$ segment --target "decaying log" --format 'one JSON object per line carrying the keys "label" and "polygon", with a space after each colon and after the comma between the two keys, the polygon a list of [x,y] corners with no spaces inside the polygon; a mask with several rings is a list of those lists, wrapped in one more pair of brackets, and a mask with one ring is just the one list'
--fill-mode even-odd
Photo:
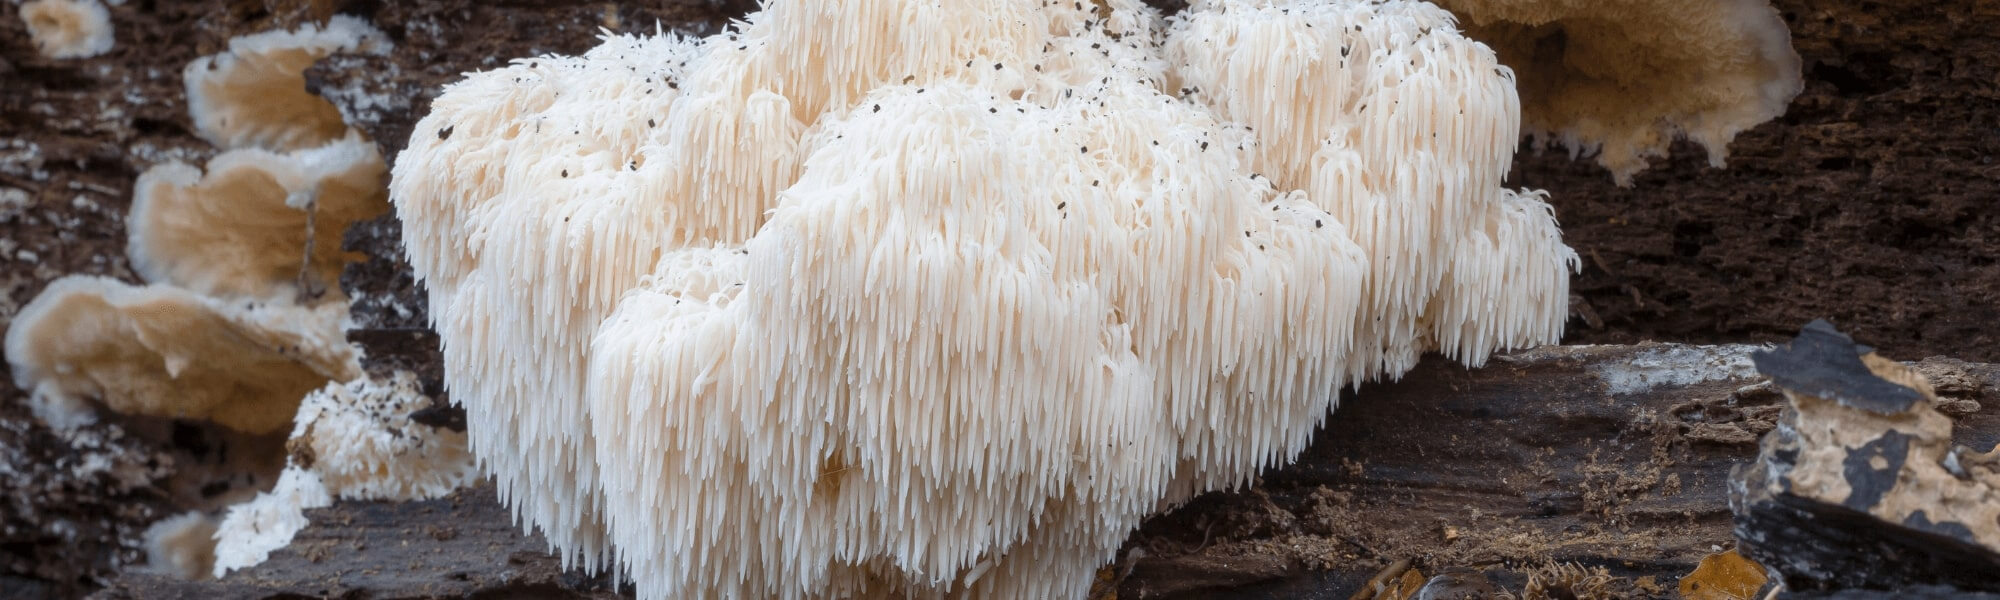
{"label": "decaying log", "polygon": [[[1151,521],[1128,542],[1121,561],[1105,570],[1105,588],[1122,598],[1345,598],[1388,564],[1404,560],[1426,577],[1450,573],[1462,579],[1491,578],[1494,588],[1520,591],[1526,570],[1564,561],[1606,567],[1618,578],[1615,598],[1675,597],[1675,582],[1706,555],[1734,544],[1727,492],[1731,467],[1754,457],[1759,436],[1776,427],[1785,399],[1758,376],[1750,357],[1756,346],[1643,345],[1548,348],[1502,357],[1477,370],[1433,358],[1398,382],[1370,385],[1346,397],[1295,465],[1269,473],[1251,490],[1207,495]],[[134,574],[99,596],[106,598],[269,598],[285,596],[395,598],[434,596],[610,597],[606,581],[563,574],[538,537],[522,536],[486,487],[435,501],[400,504],[346,503],[307,512],[313,523],[267,563],[216,582],[178,582]],[[2000,437],[2000,368],[1947,360],[1925,360],[1918,368],[1949,375],[1957,384],[1950,399],[1960,441]]]}
{"label": "decaying log", "polygon": [[433,500],[409,502],[340,502],[331,507],[306,511],[312,523],[262,565],[231,573],[220,581],[184,581],[168,575],[132,572],[90,597],[94,599],[228,600],[295,598],[546,598],[551,600],[619,597],[605,578],[592,578],[565,572],[539,536],[523,536],[488,485]]}

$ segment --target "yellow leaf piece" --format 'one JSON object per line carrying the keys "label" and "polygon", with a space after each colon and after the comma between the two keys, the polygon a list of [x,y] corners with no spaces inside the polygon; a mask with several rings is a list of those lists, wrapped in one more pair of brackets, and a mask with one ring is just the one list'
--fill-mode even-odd
{"label": "yellow leaf piece", "polygon": [[1426,577],[1418,570],[1414,568],[1404,573],[1398,585],[1378,596],[1378,600],[1408,600],[1417,594],[1427,581]]}
{"label": "yellow leaf piece", "polygon": [[1680,580],[1679,589],[1680,597],[1684,600],[1750,600],[1765,583],[1767,579],[1764,569],[1756,563],[1743,557],[1734,550],[1710,555],[1702,560],[1693,572]]}
{"label": "yellow leaf piece", "polygon": [[1412,567],[1410,559],[1399,559],[1386,566],[1349,597],[1349,600],[1406,600],[1414,596],[1423,586],[1427,580],[1419,570]]}

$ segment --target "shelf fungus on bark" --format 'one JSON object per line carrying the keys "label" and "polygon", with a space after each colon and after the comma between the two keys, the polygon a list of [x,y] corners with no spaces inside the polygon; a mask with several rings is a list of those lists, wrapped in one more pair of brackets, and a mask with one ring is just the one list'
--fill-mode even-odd
{"label": "shelf fungus on bark", "polygon": [[1980,452],[1953,443],[1953,420],[1937,409],[1937,396],[1927,378],[1908,366],[1881,357],[1822,321],[1815,321],[1787,346],[1753,355],[1759,370],[1771,378],[1790,403],[1775,430],[1764,438],[1757,460],[1732,472],[1731,503],[1745,554],[1780,573],[1789,590],[1817,590],[1852,588],[1899,589],[1921,585],[1941,585],[1967,591],[2000,591],[2000,448]]}

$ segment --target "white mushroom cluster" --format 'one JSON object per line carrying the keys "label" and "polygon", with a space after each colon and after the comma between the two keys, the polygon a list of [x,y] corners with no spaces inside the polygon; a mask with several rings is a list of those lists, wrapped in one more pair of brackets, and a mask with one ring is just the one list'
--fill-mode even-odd
{"label": "white mushroom cluster", "polygon": [[306,396],[294,420],[294,427],[287,445],[297,467],[317,472],[326,488],[339,498],[359,500],[407,500],[443,496],[474,479],[475,469],[463,433],[416,423],[411,416],[437,402],[420,391],[416,377],[408,371],[397,371],[385,376],[330,384]]}
{"label": "white mushroom cluster", "polygon": [[[184,72],[197,133],[226,148],[203,168],[177,162],[158,164],[138,176],[127,221],[127,256],[143,287],[101,277],[71,276],[55,281],[24,308],[6,332],[6,351],[16,384],[28,391],[43,420],[59,425],[91,421],[93,402],[119,413],[210,420],[252,435],[281,431],[292,419],[302,395],[330,381],[348,381],[361,376],[358,350],[346,341],[347,303],[337,287],[340,269],[355,256],[340,249],[341,234],[351,223],[386,213],[385,164],[374,144],[346,128],[335,110],[303,91],[303,72],[315,59],[337,51],[381,51],[382,34],[356,18],[341,16],[327,24],[233,39],[229,53],[195,59]],[[271,92],[294,87],[292,97]]]}
{"label": "white mushroom cluster", "polygon": [[463,434],[413,423],[409,414],[430,404],[408,372],[364,377],[359,348],[348,342],[349,306],[337,283],[342,268],[357,256],[341,249],[342,233],[350,224],[387,213],[386,166],[375,145],[347,126],[332,106],[304,91],[303,70],[333,52],[385,52],[388,43],[379,31],[354,17],[336,16],[327,23],[233,39],[228,52],[194,60],[184,72],[195,132],[224,149],[202,168],[177,162],[155,165],[138,177],[127,222],[127,255],[143,286],[104,277],[74,275],[54,281],[20,312],[5,332],[6,359],[39,418],[58,428],[72,428],[108,413],[213,422],[235,439],[278,441],[291,426],[282,472],[277,461],[223,460],[221,465],[178,465],[187,477],[211,475],[206,468],[230,469],[230,484],[254,486],[276,471],[276,485],[212,519],[209,505],[160,523],[148,533],[150,563],[158,570],[188,577],[216,576],[260,562],[308,523],[303,511],[339,498],[405,500],[440,496],[470,481],[476,473]]}
{"label": "white mushroom cluster", "polygon": [[707,38],[610,36],[585,55],[526,58],[448,86],[393,168],[390,192],[444,345],[448,388],[467,409],[469,442],[513,509],[575,564],[620,569],[644,598],[1079,597],[1141,519],[1204,491],[1229,488],[1297,455],[1347,386],[1401,374],[1433,350],[1476,365],[1495,350],[1553,342],[1562,330],[1574,257],[1539,191],[1503,188],[1522,120],[1512,74],[1488,48],[1459,34],[1449,13],[1425,2],[1202,1],[1170,19],[1134,0],[772,2],[727,33]]}

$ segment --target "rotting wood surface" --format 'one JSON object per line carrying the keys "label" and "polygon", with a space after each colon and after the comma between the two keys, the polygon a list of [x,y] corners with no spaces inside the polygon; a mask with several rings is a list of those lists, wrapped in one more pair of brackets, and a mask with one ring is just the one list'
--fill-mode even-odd
{"label": "rotting wood surface", "polygon": [[[1529,570],[1562,561],[1609,569],[1620,597],[1671,597],[1675,582],[1707,555],[1733,544],[1726,489],[1730,467],[1754,457],[1758,436],[1772,427],[1784,400],[1757,376],[1748,359],[1749,346],[1647,345],[1550,348],[1507,356],[1474,370],[1434,357],[1396,383],[1370,385],[1346,399],[1295,465],[1268,473],[1252,491],[1211,494],[1150,521],[1127,544],[1122,560],[1105,571],[1121,598],[1250,598],[1345,599],[1386,564],[1405,560],[1426,575],[1471,572],[1499,589],[1519,591]],[[268,562],[217,582],[193,583],[129,574],[97,598],[269,598],[285,596],[396,598],[434,596],[611,597],[604,580],[563,573],[540,539],[522,536],[485,487],[440,500],[400,504],[344,503],[307,513],[314,523]],[[1941,392],[1941,406],[1958,422],[1959,444],[1988,448],[2000,439],[2000,366],[1928,359],[1917,364],[1929,377],[1959,382]]]}

